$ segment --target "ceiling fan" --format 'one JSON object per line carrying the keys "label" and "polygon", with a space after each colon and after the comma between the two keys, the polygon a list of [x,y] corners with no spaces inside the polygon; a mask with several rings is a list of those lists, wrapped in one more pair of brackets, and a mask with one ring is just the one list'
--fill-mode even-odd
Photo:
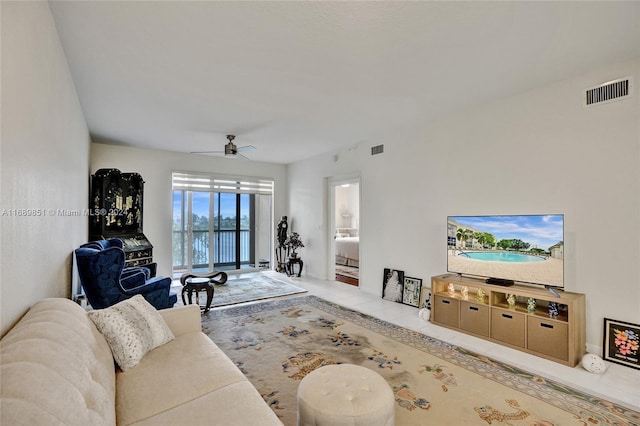
{"label": "ceiling fan", "polygon": [[225,157],[230,158],[235,158],[239,156],[247,160],[250,159],[241,153],[244,152],[256,149],[253,145],[249,145],[238,147],[233,142],[235,135],[228,135],[226,136],[229,141],[225,146],[223,151],[202,151],[190,152],[193,154],[224,154]]}

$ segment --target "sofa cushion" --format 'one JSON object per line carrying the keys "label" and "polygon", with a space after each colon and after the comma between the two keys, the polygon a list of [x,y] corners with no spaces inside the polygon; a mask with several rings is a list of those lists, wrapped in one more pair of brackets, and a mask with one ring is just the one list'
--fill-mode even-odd
{"label": "sofa cushion", "polygon": [[161,413],[156,416],[135,423],[134,426],[170,426],[190,424],[195,425],[245,426],[250,425],[261,426],[282,425],[282,423],[274,412],[264,401],[254,386],[249,381],[240,381],[201,396],[182,405]]}
{"label": "sofa cushion", "polygon": [[67,299],[46,299],[36,304],[0,341],[0,374],[2,378],[0,412],[0,425],[57,425],[114,425],[116,420],[115,411],[115,375],[112,354],[105,340],[80,306]]}
{"label": "sofa cushion", "polygon": [[158,313],[159,313],[176,337],[183,334],[202,331],[201,316],[201,311],[199,306],[195,304],[190,304],[167,309],[159,310]]}
{"label": "sofa cushion", "polygon": [[91,311],[87,313],[98,329],[104,336],[109,344],[115,360],[122,370],[126,370],[136,366],[149,351],[172,340],[174,336],[159,313],[140,294],[118,303],[108,308]]}
{"label": "sofa cushion", "polygon": [[[150,351],[134,369],[117,373],[116,409],[118,425],[127,425],[143,422],[154,423],[153,419],[161,413],[164,419],[173,417],[162,414],[186,404],[190,404],[202,398],[208,393],[224,389],[239,382],[245,382],[252,388],[247,379],[229,358],[207,336],[200,332],[194,332],[177,336],[174,340],[165,345]],[[264,410],[264,415],[270,416],[274,413],[264,402],[257,392],[253,389],[253,400],[250,393],[242,397],[238,397],[237,403],[256,405]],[[153,397],[149,396],[149,389],[153,389]],[[208,410],[210,414],[214,416],[215,410]],[[216,423],[212,417],[209,424]],[[233,410],[230,406],[225,410]],[[246,423],[247,417],[237,417],[244,418]]]}

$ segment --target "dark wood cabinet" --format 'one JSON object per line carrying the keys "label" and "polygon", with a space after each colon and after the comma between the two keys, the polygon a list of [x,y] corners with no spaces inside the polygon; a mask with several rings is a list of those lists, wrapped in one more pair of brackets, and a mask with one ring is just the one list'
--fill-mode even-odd
{"label": "dark wood cabinet", "polygon": [[110,169],[99,169],[91,176],[90,189],[90,206],[89,235],[91,240],[118,238],[122,240],[126,258],[126,266],[144,266],[150,268],[152,276],[155,276],[156,265],[153,261],[153,247],[143,232],[143,203],[144,181],[141,175],[137,173],[122,173],[119,169],[112,168]]}

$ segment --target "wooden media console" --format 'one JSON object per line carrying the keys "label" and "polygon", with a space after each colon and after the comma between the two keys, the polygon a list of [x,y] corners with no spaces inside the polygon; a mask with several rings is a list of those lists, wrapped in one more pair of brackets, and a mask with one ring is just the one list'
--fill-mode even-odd
{"label": "wooden media console", "polygon": [[[432,308],[431,321],[435,324],[449,328],[573,367],[579,363],[585,352],[585,294],[559,291],[559,298],[543,288],[517,284],[509,287],[488,284],[482,279],[463,277],[456,274],[446,274],[432,277],[431,282],[432,299],[431,304]],[[549,304],[558,303],[557,316],[549,313]]]}

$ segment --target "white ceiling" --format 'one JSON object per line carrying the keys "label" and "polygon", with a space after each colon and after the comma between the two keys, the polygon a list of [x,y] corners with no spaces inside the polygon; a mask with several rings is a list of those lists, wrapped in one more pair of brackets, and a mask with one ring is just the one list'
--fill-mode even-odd
{"label": "white ceiling", "polygon": [[51,7],[92,137],[100,142],[184,152],[223,149],[226,134],[235,134],[238,147],[249,143],[258,148],[247,155],[253,159],[284,164],[358,144],[378,144],[404,129],[420,125],[444,115],[583,73],[604,65],[640,57],[640,2],[292,2],[50,1]]}

